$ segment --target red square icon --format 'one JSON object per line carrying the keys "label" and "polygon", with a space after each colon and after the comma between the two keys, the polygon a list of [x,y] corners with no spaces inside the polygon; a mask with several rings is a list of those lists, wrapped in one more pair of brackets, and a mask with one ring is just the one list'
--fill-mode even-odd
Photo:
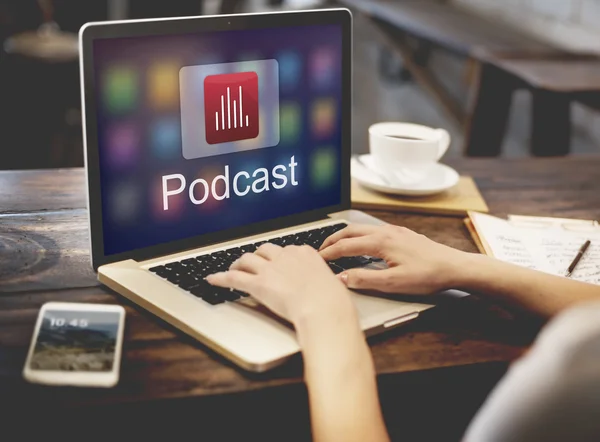
{"label": "red square icon", "polygon": [[259,134],[258,76],[256,72],[244,72],[240,73],[215,75],[207,76],[204,81],[205,121],[206,143],[211,144],[216,144],[256,138]]}

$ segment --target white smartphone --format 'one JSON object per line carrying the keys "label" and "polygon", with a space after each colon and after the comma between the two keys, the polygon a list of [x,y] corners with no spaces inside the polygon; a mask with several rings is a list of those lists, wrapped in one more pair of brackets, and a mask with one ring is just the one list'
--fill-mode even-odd
{"label": "white smartphone", "polygon": [[53,385],[74,386],[107,387],[115,386],[118,381],[122,347],[125,312],[122,306],[110,305],[49,302],[41,307],[23,373],[24,377],[30,382]]}

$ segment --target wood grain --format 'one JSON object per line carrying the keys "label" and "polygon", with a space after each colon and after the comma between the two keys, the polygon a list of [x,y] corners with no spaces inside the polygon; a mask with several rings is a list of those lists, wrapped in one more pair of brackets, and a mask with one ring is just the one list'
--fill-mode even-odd
{"label": "wood grain", "polygon": [[560,59],[556,58],[544,59],[522,59],[509,57],[493,60],[496,66],[512,74],[527,83],[529,87],[564,93],[600,92],[600,58],[592,59],[588,57]]}
{"label": "wood grain", "polygon": [[[2,293],[35,290],[46,290],[79,287],[87,287],[98,285],[95,274],[92,269],[89,253],[89,236],[87,222],[87,211],[83,209],[68,209],[49,212],[20,213],[0,215],[0,297]],[[81,191],[72,191],[80,195]]]}
{"label": "wood grain", "polygon": [[86,193],[85,175],[82,169],[56,169],[54,170],[0,171],[0,214],[19,212],[48,212],[66,209],[82,209],[86,207]]}
{"label": "wood grain", "polygon": [[[99,287],[95,288],[33,293],[0,297],[0,342],[3,352],[0,368],[0,391],[10,395],[36,394],[38,404],[47,401],[59,405],[118,403],[144,400],[227,394],[298,383],[302,382],[302,365],[299,357],[267,374],[257,375],[243,372],[221,357],[179,331],[108,290]],[[127,320],[120,384],[111,390],[58,390],[30,385],[21,379],[22,366],[39,308],[47,301],[58,300],[63,302],[118,303],[126,306]],[[465,299],[454,302],[447,301],[413,324],[370,339],[377,371],[381,374],[395,374],[478,363],[503,362],[517,358],[531,339],[532,332],[522,333],[523,327],[517,328],[512,317],[478,300]]]}
{"label": "wood grain", "polygon": [[[10,214],[2,218],[0,232],[21,235],[23,247],[31,257],[34,252],[45,251],[35,273],[23,277],[18,263],[26,264],[23,255],[1,243],[0,260],[13,266],[14,274],[6,275],[2,287],[11,289],[0,296],[0,403],[5,397],[26,404],[35,399],[35,404],[62,404],[72,407],[78,404],[121,404],[159,399],[212,397],[300,385],[302,378],[302,366],[300,357],[265,375],[254,375],[243,372],[202,345],[103,287],[73,288],[78,283],[95,283],[95,276],[89,273],[85,212],[80,208],[61,209],[44,214],[38,210],[44,206],[33,197],[38,188],[34,174],[19,182],[19,173],[1,173],[0,188],[6,180],[12,180],[22,194],[30,194],[35,213]],[[525,318],[516,317],[497,307],[474,297],[458,300],[434,300],[441,305],[406,327],[370,339],[377,371],[382,376],[400,377],[435,370],[477,365],[506,364],[518,357],[533,340],[539,324]],[[126,342],[120,383],[116,388],[108,390],[46,388],[27,384],[22,380],[21,371],[37,313],[43,302],[58,301],[117,303],[127,306]],[[600,158],[570,158],[565,159],[531,159],[515,160],[464,159],[448,162],[462,173],[473,176],[493,213],[501,216],[512,213],[600,219],[600,196],[597,174]],[[477,251],[461,219],[384,211],[370,211],[374,215],[391,223],[404,225],[425,234],[438,241],[466,251]],[[81,169],[56,174],[54,207],[68,207],[74,201],[82,201],[82,189],[71,184],[84,176]],[[0,198],[0,207],[17,207],[12,195],[5,193]],[[64,287],[59,290],[43,289],[57,284]],[[23,287],[38,287],[23,291]]]}

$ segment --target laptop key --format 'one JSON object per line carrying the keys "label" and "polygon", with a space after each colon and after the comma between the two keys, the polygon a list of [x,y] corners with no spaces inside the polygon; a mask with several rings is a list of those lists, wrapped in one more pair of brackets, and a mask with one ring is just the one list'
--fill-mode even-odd
{"label": "laptop key", "polygon": [[230,301],[231,302],[236,300],[242,297],[232,290],[227,290],[223,292],[222,291],[221,295],[226,301]]}
{"label": "laptop key", "polygon": [[172,272],[167,275],[166,274],[166,279],[170,282],[177,285],[180,281],[182,276],[181,274],[174,272]]}
{"label": "laptop key", "polygon": [[194,274],[198,274],[196,273],[203,268],[203,265],[199,263],[200,262],[194,260],[194,262],[189,265],[190,272],[193,272]]}
{"label": "laptop key", "polygon": [[190,290],[190,289],[199,285],[199,279],[188,275],[184,277],[183,277],[178,284],[178,286],[185,290]]}
{"label": "laptop key", "polygon": [[190,289],[190,292],[194,295],[200,298],[210,304],[213,305],[224,303],[227,300],[221,295],[220,288],[212,286],[204,280],[199,280],[198,285]]}
{"label": "laptop key", "polygon": [[308,241],[306,244],[310,246],[316,250],[319,250],[322,243],[322,241],[316,240],[311,240],[313,241]]}
{"label": "laptop key", "polygon": [[281,238],[281,245],[285,247],[286,246],[293,245],[295,240],[295,235],[287,235]]}
{"label": "laptop key", "polygon": [[206,265],[207,262],[212,259],[208,256],[206,255],[202,255],[200,256],[195,257],[196,262],[201,265]]}
{"label": "laptop key", "polygon": [[331,226],[331,228],[333,231],[333,233],[337,232],[341,230],[342,230],[348,226],[346,223],[341,223]]}
{"label": "laptop key", "polygon": [[158,266],[160,267],[155,267],[149,270],[151,271],[162,278],[166,279],[166,278],[170,273],[170,271],[163,266]]}
{"label": "laptop key", "polygon": [[221,304],[226,302],[226,300],[216,294],[213,294],[202,297],[204,301],[212,305],[216,305]]}
{"label": "laptop key", "polygon": [[370,257],[364,256],[356,256],[351,258],[357,262],[359,266],[363,266],[368,264],[372,262],[373,261]]}
{"label": "laptop key", "polygon": [[252,245],[247,245],[240,247],[240,248],[244,254],[247,253],[252,253],[256,251],[256,246]]}
{"label": "laptop key", "polygon": [[210,268],[206,267],[202,267],[204,268],[198,269],[198,271],[196,273],[198,277],[204,278],[210,274],[215,272]]}
{"label": "laptop key", "polygon": [[178,262],[174,262],[170,263],[164,265],[165,268],[171,271],[177,271],[183,268],[183,266]]}
{"label": "laptop key", "polygon": [[278,238],[273,238],[268,241],[269,242],[276,245],[281,246],[283,246],[283,242],[282,238]]}
{"label": "laptop key", "polygon": [[219,263],[214,266],[215,272],[220,272],[228,270],[232,263],[220,262],[222,263]]}
{"label": "laptop key", "polygon": [[324,236],[323,238],[319,238],[314,241],[311,245],[317,250],[319,250],[324,242],[326,238]]}
{"label": "laptop key", "polygon": [[228,300],[228,298],[232,296],[230,290],[230,289],[223,288],[219,287],[211,286],[211,290],[207,296],[203,296],[202,299],[206,300],[210,303],[211,301],[215,302],[216,301],[224,302]]}
{"label": "laptop key", "polygon": [[240,257],[241,257],[243,253],[240,248],[234,248],[236,249],[226,250],[228,258],[232,261],[234,261]]}
{"label": "laptop key", "polygon": [[345,269],[332,262],[329,262],[328,264],[331,270],[336,274],[342,273]]}
{"label": "laptop key", "polygon": [[200,279],[197,284],[196,286],[190,288],[189,291],[194,295],[198,297],[201,297],[207,293],[211,291],[212,286],[210,286],[206,280],[202,279]]}
{"label": "laptop key", "polygon": [[301,235],[296,235],[294,240],[293,244],[297,246],[301,246],[306,244],[306,239],[300,236]]}
{"label": "laptop key", "polygon": [[345,257],[334,261],[333,262],[337,265],[345,269],[350,269],[363,266],[371,262],[370,259],[362,257]]}
{"label": "laptop key", "polygon": [[305,245],[309,237],[308,232],[302,232],[295,235],[295,239],[294,241],[296,245]]}

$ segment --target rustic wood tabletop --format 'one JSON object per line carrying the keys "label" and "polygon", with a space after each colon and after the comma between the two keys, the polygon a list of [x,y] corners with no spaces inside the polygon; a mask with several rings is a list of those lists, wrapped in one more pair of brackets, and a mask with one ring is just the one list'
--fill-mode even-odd
{"label": "rustic wood tabletop", "polygon": [[[259,376],[245,373],[194,340],[99,284],[90,266],[84,174],[82,169],[15,171],[0,172],[0,405],[15,411],[37,407],[79,409],[90,407],[156,403],[161,400],[180,403],[192,398],[209,400],[197,409],[220,410],[253,403],[252,393],[271,398],[278,407],[295,393],[304,411],[292,412],[304,423],[308,421],[300,356],[271,372]],[[441,300],[440,305],[410,325],[371,339],[370,343],[381,386],[390,384],[407,392],[407,384],[419,386],[425,397],[424,385],[443,379],[446,373],[461,372],[461,382],[484,380],[470,407],[475,409],[511,361],[519,357],[532,342],[539,326],[537,322],[488,303],[476,296],[457,300]],[[39,308],[46,301],[116,303],[124,305],[127,311],[127,323],[120,381],[117,387],[108,390],[51,388],[28,384],[22,378],[21,372]],[[558,159],[466,159],[447,161],[464,175],[473,175],[493,214],[514,213],[600,219],[600,193],[597,179],[600,159],[584,158]],[[372,211],[373,215],[391,223],[407,226],[438,241],[474,253],[476,249],[460,218]],[[470,417],[465,410],[462,422],[451,421],[460,432]],[[387,416],[385,394],[381,399]]]}

